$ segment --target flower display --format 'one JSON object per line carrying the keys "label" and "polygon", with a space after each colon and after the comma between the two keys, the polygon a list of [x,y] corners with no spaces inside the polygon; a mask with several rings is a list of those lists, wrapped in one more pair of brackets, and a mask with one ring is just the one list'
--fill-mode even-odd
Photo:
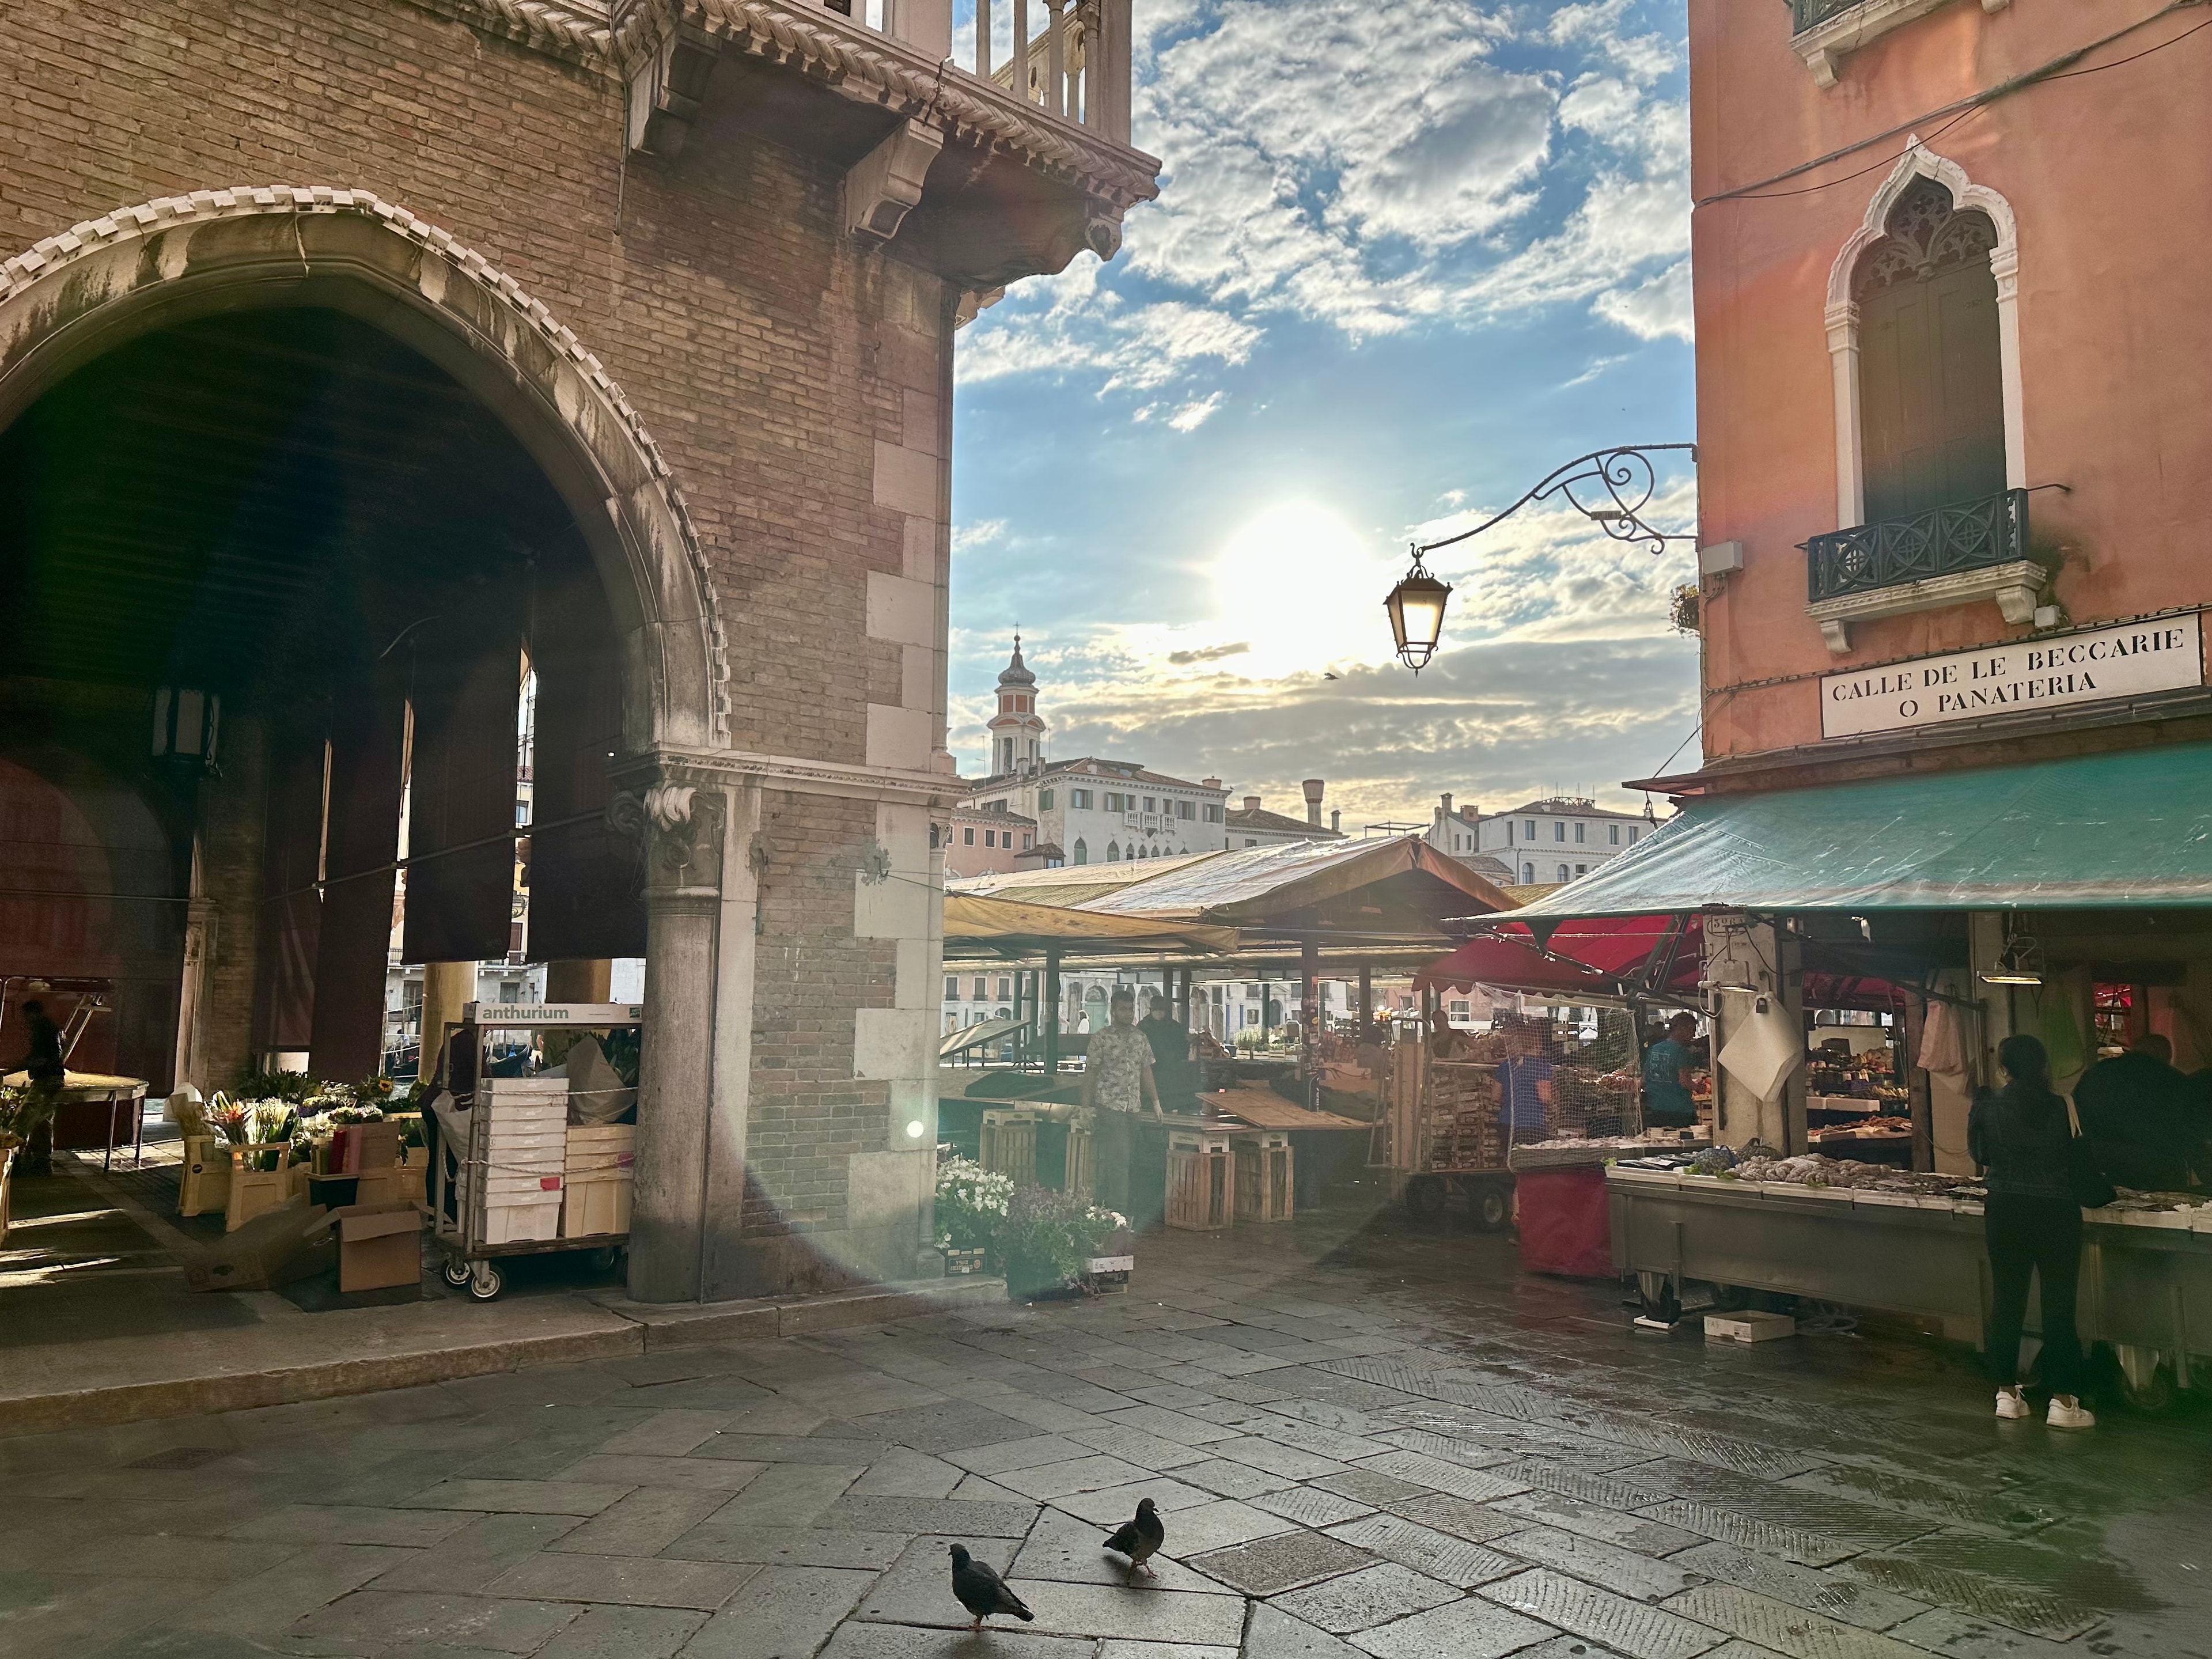
{"label": "flower display", "polygon": [[1011,1176],[988,1170],[975,1162],[954,1157],[941,1163],[938,1170],[935,1212],[939,1249],[991,1249],[997,1232],[1006,1218],[1016,1191]]}

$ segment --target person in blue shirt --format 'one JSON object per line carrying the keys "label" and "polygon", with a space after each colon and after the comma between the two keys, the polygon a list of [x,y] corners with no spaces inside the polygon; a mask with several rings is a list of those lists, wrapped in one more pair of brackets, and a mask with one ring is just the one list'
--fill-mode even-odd
{"label": "person in blue shirt", "polygon": [[1498,1074],[1503,1101],[1503,1121],[1512,1142],[1546,1139],[1547,1109],[1552,1093],[1553,1061],[1543,1054],[1544,1041],[1533,1029],[1516,1027],[1508,1036],[1510,1057],[1499,1066]]}
{"label": "person in blue shirt", "polygon": [[1696,1019],[1689,1012],[1681,1012],[1668,1022],[1667,1036],[1647,1049],[1643,1065],[1644,1115],[1647,1127],[1690,1127],[1696,1123],[1695,1103],[1691,1090],[1692,1047],[1696,1036]]}

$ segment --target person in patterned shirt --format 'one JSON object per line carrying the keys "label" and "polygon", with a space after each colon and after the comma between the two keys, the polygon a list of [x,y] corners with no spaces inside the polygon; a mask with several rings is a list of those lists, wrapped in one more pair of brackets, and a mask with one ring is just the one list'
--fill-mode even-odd
{"label": "person in patterned shirt", "polygon": [[1134,1114],[1148,1104],[1155,1116],[1162,1114],[1153,1070],[1152,1043],[1134,1023],[1134,994],[1129,988],[1121,988],[1112,994],[1109,1027],[1088,1038],[1082,1088],[1082,1104]]}

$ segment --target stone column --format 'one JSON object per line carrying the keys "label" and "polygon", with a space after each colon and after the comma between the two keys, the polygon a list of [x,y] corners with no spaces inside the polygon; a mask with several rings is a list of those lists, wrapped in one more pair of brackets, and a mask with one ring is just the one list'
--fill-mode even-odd
{"label": "stone column", "polygon": [[436,1076],[444,1057],[441,1037],[447,1026],[459,1024],[465,1005],[476,998],[477,965],[476,962],[425,963],[421,1034],[421,1076]]}
{"label": "stone column", "polygon": [[[611,802],[608,815],[617,827],[641,838],[645,851],[648,990],[641,1063],[635,1194],[628,1280],[630,1296],[642,1302],[704,1299],[714,1169],[718,1155],[734,1153],[741,1166],[743,1146],[719,1149],[714,1145],[719,940],[727,810],[724,796],[665,780]],[[732,1215],[728,1230],[734,1237],[739,1219]]]}

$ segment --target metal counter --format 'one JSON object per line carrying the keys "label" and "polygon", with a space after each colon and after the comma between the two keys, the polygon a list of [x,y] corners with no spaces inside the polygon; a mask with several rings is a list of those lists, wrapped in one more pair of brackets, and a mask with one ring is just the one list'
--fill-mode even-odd
{"label": "metal counter", "polygon": [[[1946,1336],[1980,1345],[1990,1297],[1980,1203],[1948,1198],[1748,1182],[1614,1167],[1606,1172],[1615,1267],[1638,1273],[1650,1316],[1680,1310],[1685,1285],[1698,1284],[1777,1292],[1938,1320]],[[2154,1404],[2173,1382],[2186,1388],[2212,1355],[2212,1205],[2179,1212],[2087,1212],[2078,1318],[2083,1341],[2113,1345],[2132,1397]]]}

